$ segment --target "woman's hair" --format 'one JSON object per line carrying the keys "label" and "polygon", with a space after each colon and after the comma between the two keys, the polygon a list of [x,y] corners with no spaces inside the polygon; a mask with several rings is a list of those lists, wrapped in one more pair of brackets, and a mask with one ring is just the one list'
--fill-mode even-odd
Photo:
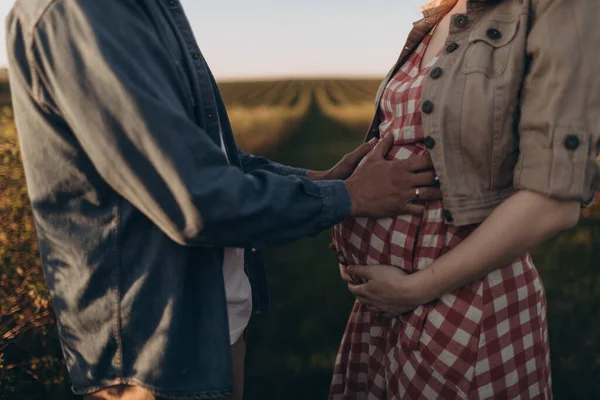
{"label": "woman's hair", "polygon": [[[460,1],[458,0],[432,0],[428,2],[428,3],[421,7],[421,11],[423,11],[434,8],[438,7],[446,3],[454,1]],[[497,4],[505,0],[467,0],[467,2],[475,1],[474,2],[480,1],[485,1],[492,4]]]}

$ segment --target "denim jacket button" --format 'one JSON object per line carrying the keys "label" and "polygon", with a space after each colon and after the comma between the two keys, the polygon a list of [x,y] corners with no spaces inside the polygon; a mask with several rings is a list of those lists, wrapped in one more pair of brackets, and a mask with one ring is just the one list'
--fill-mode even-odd
{"label": "denim jacket button", "polygon": [[565,138],[564,143],[564,145],[567,150],[571,150],[571,151],[575,150],[580,147],[580,142],[579,138],[575,135],[569,135]]}

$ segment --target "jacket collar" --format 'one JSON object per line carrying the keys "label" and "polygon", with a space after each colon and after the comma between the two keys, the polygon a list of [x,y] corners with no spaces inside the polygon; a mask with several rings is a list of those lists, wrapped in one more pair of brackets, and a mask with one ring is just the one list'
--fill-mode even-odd
{"label": "jacket collar", "polygon": [[[421,8],[424,18],[434,18],[439,17],[444,15],[450,11],[456,4],[459,0],[431,0],[423,6]],[[468,0],[468,9],[478,8],[484,6],[498,3],[503,0]]]}

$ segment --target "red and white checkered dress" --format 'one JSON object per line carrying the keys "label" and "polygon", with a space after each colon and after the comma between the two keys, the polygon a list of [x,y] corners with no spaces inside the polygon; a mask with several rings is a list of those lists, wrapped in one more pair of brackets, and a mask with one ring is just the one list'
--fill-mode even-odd
{"label": "red and white checkered dress", "polygon": [[[550,399],[552,394],[545,293],[539,276],[528,253],[512,263],[463,288],[398,318],[387,318],[371,312],[357,301],[353,307],[338,354],[329,399]],[[409,273],[424,269],[444,253],[455,247],[474,230],[475,226],[457,227],[445,225],[442,201],[429,202],[422,217],[408,215],[383,219],[351,218],[334,228],[334,242],[350,264],[366,265],[373,264],[393,265]],[[380,126],[381,137],[392,133],[396,139],[388,158],[405,159],[426,153],[419,106],[423,81],[435,60],[419,71],[422,56],[431,36],[427,36],[412,56],[388,84],[381,102],[382,122]]]}

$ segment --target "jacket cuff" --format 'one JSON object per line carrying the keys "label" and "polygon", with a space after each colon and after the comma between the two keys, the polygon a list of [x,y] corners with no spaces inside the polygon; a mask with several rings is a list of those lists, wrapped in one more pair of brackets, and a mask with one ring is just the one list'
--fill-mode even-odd
{"label": "jacket cuff", "polygon": [[321,220],[318,228],[319,232],[328,229],[349,217],[351,212],[351,199],[349,191],[344,181],[338,180],[333,180],[329,181],[317,181],[312,183],[318,187],[323,203],[321,215]]}
{"label": "jacket cuff", "polygon": [[275,164],[274,167],[276,173],[286,176],[287,175],[294,175],[302,177],[306,176],[308,172],[308,169],[298,168],[291,167],[280,164]]}
{"label": "jacket cuff", "polygon": [[592,135],[587,132],[578,131],[574,129],[565,129],[559,128],[555,132],[551,148],[544,148],[533,142],[525,143],[522,139],[519,160],[515,169],[514,182],[515,188],[535,191],[562,200],[577,200],[584,204],[590,203],[594,198],[600,185],[600,167],[596,159],[597,156],[595,146],[592,146]]}

